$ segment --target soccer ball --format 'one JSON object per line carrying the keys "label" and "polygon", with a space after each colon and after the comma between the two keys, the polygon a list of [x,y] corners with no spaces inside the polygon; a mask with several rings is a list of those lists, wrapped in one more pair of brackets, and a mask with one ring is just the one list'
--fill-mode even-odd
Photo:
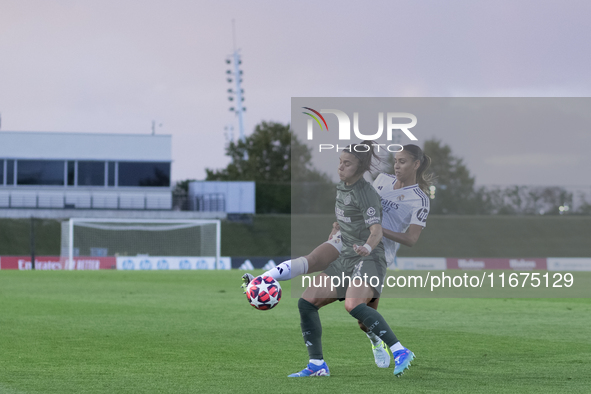
{"label": "soccer ball", "polygon": [[278,281],[269,276],[258,276],[251,281],[246,290],[246,295],[249,302],[252,306],[259,310],[268,310],[273,308],[277,305],[281,298],[282,291]]}

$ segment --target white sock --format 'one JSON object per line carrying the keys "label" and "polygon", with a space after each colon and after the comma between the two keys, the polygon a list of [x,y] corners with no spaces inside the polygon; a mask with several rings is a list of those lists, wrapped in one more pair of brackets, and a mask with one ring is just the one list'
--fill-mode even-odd
{"label": "white sock", "polygon": [[377,346],[381,341],[381,339],[376,335],[372,332],[366,332],[367,337],[368,337],[374,346]]}
{"label": "white sock", "polygon": [[288,260],[281,263],[275,267],[269,270],[262,274],[264,276],[270,276],[277,280],[277,281],[281,281],[290,280],[291,278],[292,260]]}
{"label": "white sock", "polygon": [[403,350],[405,348],[400,344],[402,343],[398,342],[396,343],[390,347],[390,349],[392,352],[393,353],[399,350]]}
{"label": "white sock", "polygon": [[262,276],[270,276],[279,281],[283,281],[292,279],[294,277],[307,273],[308,267],[308,262],[305,257],[301,257],[293,260],[288,260],[281,263],[272,269],[265,272]]}
{"label": "white sock", "polygon": [[309,362],[317,366],[323,365],[324,361],[323,359],[318,360],[320,359],[310,359]]}
{"label": "white sock", "polygon": [[308,260],[304,257],[299,257],[299,258],[292,260],[291,261],[291,278],[293,278],[300,275],[306,274],[308,271]]}

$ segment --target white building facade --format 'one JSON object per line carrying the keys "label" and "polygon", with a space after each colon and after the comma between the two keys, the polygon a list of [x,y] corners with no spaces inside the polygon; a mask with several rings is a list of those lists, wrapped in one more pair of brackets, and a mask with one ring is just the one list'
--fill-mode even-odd
{"label": "white building facade", "polygon": [[188,193],[190,202],[189,206],[191,210],[200,212],[219,211],[234,214],[255,214],[256,207],[255,202],[255,192],[256,186],[254,181],[194,181],[189,183],[189,188]]}
{"label": "white building facade", "polygon": [[66,133],[46,132],[20,132],[0,131],[0,209],[8,208],[142,210],[170,210],[172,206],[171,175],[171,135],[115,134]]}

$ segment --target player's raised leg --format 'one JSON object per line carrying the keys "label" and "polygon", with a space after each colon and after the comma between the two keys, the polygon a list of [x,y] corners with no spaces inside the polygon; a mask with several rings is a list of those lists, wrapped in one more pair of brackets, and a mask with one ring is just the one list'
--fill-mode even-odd
{"label": "player's raised leg", "polygon": [[277,281],[290,280],[300,275],[323,271],[333,261],[337,259],[342,248],[341,236],[340,231],[335,234],[329,240],[315,248],[310,254],[296,259],[284,261],[275,267],[262,274],[275,278]]}
{"label": "player's raised leg", "polygon": [[[329,240],[315,248],[309,255],[303,256],[296,259],[284,261],[275,267],[263,273],[262,276],[270,276],[279,281],[290,280],[298,276],[309,273],[320,272],[327,268],[330,263],[337,259],[342,248],[342,244],[340,231],[337,231]],[[248,273],[242,276],[242,286],[241,284],[244,293],[248,285],[254,276]]]}

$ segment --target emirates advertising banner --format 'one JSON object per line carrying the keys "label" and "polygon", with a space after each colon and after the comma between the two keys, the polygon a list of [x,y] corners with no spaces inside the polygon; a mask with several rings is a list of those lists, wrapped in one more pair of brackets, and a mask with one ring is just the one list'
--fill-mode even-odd
{"label": "emirates advertising banner", "polygon": [[[88,270],[111,269],[115,268],[116,264],[116,257],[105,257],[83,256],[75,257],[71,263],[67,259],[59,256],[37,256],[35,259],[35,270]],[[0,256],[0,269],[31,270],[32,268],[31,256]]]}

